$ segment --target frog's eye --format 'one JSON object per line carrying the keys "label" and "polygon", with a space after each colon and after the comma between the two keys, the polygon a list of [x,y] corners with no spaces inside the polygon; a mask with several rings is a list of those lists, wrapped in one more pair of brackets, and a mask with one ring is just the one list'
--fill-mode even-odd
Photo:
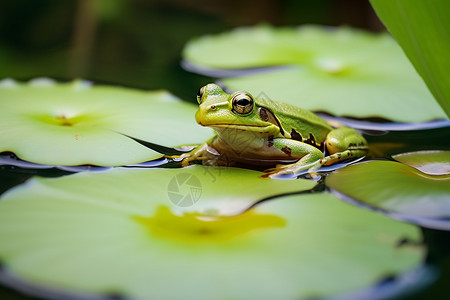
{"label": "frog's eye", "polygon": [[200,105],[201,104],[203,95],[204,94],[205,86],[201,87],[203,88],[200,88],[197,94],[197,101]]}
{"label": "frog's eye", "polygon": [[251,113],[253,109],[254,105],[254,101],[251,95],[245,92],[239,92],[234,95],[232,99],[232,103],[233,111],[234,111],[239,114],[246,115]]}

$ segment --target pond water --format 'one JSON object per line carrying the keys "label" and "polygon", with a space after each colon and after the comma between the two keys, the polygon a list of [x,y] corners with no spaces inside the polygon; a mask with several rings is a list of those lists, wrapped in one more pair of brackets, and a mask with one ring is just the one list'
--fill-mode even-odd
{"label": "pond water", "polygon": [[[424,127],[438,127],[403,131],[392,130],[396,126],[389,125],[390,131],[386,130],[387,125],[366,127],[365,136],[370,145],[371,153],[365,160],[393,160],[392,155],[405,152],[423,150],[450,150],[450,144],[450,128],[447,121]],[[435,275],[437,279],[424,289],[406,297],[405,299],[438,299],[446,290],[448,281],[450,277],[450,231],[422,228],[426,246],[429,248],[425,264],[427,267],[425,275],[420,280],[425,282]],[[0,194],[24,182],[33,176],[58,177],[78,172],[91,171],[89,172],[101,171],[109,168],[90,166],[62,167],[47,166],[25,162],[18,159],[11,153],[1,153],[0,158]],[[158,159],[150,162],[128,166],[132,168],[175,168],[179,167],[179,162],[165,159]],[[33,297],[20,294],[5,286],[1,286],[0,293],[3,299],[19,300],[38,299]],[[321,171],[322,178],[316,188],[306,193],[320,193],[328,190],[322,179],[335,168]],[[392,283],[399,284],[398,280],[386,279],[389,284],[385,284],[369,292],[370,296],[377,294]],[[366,209],[366,205],[361,204],[361,209]],[[352,204],[360,205],[356,200]],[[147,144],[147,146],[154,147],[155,145]],[[307,174],[300,177],[308,178]]]}

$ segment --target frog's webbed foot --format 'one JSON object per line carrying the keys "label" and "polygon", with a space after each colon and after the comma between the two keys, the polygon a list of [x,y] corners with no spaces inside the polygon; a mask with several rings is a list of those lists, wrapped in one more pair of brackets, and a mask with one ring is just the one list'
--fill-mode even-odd
{"label": "frog's webbed foot", "polygon": [[290,164],[284,165],[278,165],[274,168],[271,168],[264,171],[266,173],[262,177],[266,178],[267,177],[273,178],[278,177],[285,175],[289,175],[293,177],[296,177],[302,174],[307,173],[313,178],[317,178],[319,175],[315,171],[322,166],[321,159],[312,163],[306,165],[297,163]]}
{"label": "frog's webbed foot", "polygon": [[299,159],[295,162],[290,164],[278,165],[274,168],[266,170],[266,174],[262,177],[270,177],[272,178],[284,175],[289,175],[293,178],[305,173],[310,173],[311,177],[316,177],[314,171],[318,169],[322,166],[321,159],[323,159],[323,153],[319,149],[314,146],[295,140],[282,138],[274,139],[274,147],[285,153],[291,159]]}
{"label": "frog's webbed foot", "polygon": [[181,154],[182,155],[167,156],[165,157],[176,160],[181,160],[181,165],[182,167],[186,167],[190,165],[193,161],[204,160],[210,159],[209,158],[207,149],[209,144],[205,143],[189,152]]}
{"label": "frog's webbed foot", "polygon": [[208,157],[204,156],[194,155],[190,153],[185,153],[180,155],[166,156],[167,158],[175,160],[179,160],[181,161],[181,165],[182,167],[186,167],[190,165],[193,161],[204,160],[208,159]]}
{"label": "frog's webbed foot", "polygon": [[182,167],[186,167],[189,166],[192,161],[195,160],[195,157],[189,153],[186,153],[179,156],[179,157],[181,160],[181,165]]}

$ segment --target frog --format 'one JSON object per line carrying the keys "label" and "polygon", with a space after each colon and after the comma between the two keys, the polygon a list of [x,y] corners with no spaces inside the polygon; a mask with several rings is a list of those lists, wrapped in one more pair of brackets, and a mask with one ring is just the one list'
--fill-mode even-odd
{"label": "frog", "polygon": [[306,173],[317,175],[316,171],[322,167],[346,160],[364,157],[368,151],[368,145],[366,139],[355,129],[339,125],[333,126],[311,111],[289,104],[272,100],[266,97],[255,98],[248,91],[237,91],[231,94],[227,93],[218,85],[211,83],[200,88],[197,95],[198,109],[195,115],[195,119],[199,125],[212,128],[215,132],[214,136],[192,150],[179,156],[182,166],[187,166],[195,161],[202,161],[206,164],[216,164],[220,158],[226,157],[226,161],[239,165],[264,167],[265,177],[275,177],[286,174],[295,175]]}

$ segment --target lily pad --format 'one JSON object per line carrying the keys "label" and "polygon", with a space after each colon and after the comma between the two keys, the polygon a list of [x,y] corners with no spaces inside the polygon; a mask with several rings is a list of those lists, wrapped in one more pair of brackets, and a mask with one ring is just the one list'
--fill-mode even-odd
{"label": "lily pad", "polygon": [[420,151],[402,153],[391,156],[396,160],[402,163],[413,167],[424,173],[432,175],[441,175],[450,174],[450,151],[438,150],[426,150]]}
{"label": "lily pad", "polygon": [[20,83],[10,80],[4,80],[0,84],[0,152],[9,151],[15,153],[19,158],[36,163],[51,165],[72,165],[89,164],[103,166],[117,166],[142,162],[162,155],[141,145],[123,134],[168,146],[200,143],[211,136],[211,131],[203,129],[195,123],[194,116],[197,106],[181,101],[163,90],[150,92],[107,86],[92,86],[83,80],[70,83],[57,83],[47,80],[36,80],[26,84]]}
{"label": "lily pad", "polygon": [[370,161],[349,166],[330,174],[326,179],[326,185],[345,198],[349,197],[374,209],[379,209],[397,218],[422,225],[427,227],[450,230],[450,175],[429,175],[407,165],[390,161]]}
{"label": "lily pad", "polygon": [[231,90],[247,90],[255,96],[265,96],[272,99],[293,104],[314,111],[322,111],[337,116],[347,116],[360,118],[379,117],[398,122],[422,122],[438,119],[448,119],[444,113],[394,40],[388,34],[376,34],[348,28],[334,28],[315,26],[304,26],[296,28],[276,28],[265,25],[261,26],[240,28],[218,35],[204,36],[191,41],[184,50],[184,57],[191,65],[191,70],[202,72],[209,69],[239,69],[274,66],[286,66],[282,68],[267,69],[259,73],[221,79],[222,83]]}
{"label": "lily pad", "polygon": [[[11,278],[47,294],[86,295],[135,299],[290,299],[322,297],[352,292],[374,284],[388,277],[413,270],[424,259],[424,250],[420,244],[422,238],[418,228],[341,202],[330,194],[315,194],[299,195],[263,202],[240,214],[226,217],[224,211],[237,211],[258,199],[266,198],[275,194],[310,189],[316,183],[306,180],[279,181],[259,178],[256,171],[193,166],[183,169],[117,169],[96,173],[80,173],[56,179],[36,178],[4,194],[0,201],[0,259],[5,267],[0,278],[6,282]],[[189,189],[177,192],[198,195],[199,186],[201,191],[198,201],[189,206],[179,207],[169,197],[169,191],[177,193],[171,182],[175,177]],[[210,176],[213,169],[215,177]]]}

